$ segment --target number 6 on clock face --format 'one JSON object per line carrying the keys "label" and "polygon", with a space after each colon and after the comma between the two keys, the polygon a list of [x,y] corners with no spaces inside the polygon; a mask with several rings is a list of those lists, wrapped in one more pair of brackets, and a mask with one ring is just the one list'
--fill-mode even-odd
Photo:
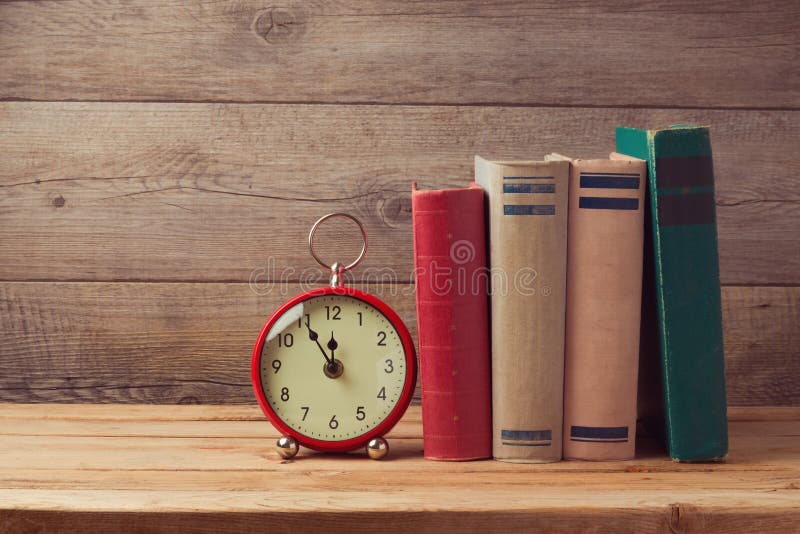
{"label": "number 6 on clock face", "polygon": [[392,309],[378,299],[357,289],[340,287],[325,287],[306,292],[288,301],[273,314],[262,330],[253,351],[252,378],[258,402],[270,421],[279,431],[296,439],[299,444],[321,451],[348,451],[364,446],[373,438],[383,436],[399,420],[410,402],[416,384],[416,357],[412,340],[404,324]]}

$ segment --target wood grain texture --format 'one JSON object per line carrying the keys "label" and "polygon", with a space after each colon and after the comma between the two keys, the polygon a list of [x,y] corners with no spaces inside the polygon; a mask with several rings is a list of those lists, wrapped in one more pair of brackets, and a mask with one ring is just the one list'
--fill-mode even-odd
{"label": "wood grain texture", "polygon": [[[800,306],[800,288],[756,287],[724,287],[723,324],[728,396],[736,405],[736,399],[748,399],[743,404],[787,404],[800,405]],[[776,359],[772,357],[777,354],[785,355]],[[757,391],[752,388],[757,384]]]}
{"label": "wood grain texture", "polygon": [[[7,76],[0,77],[0,98],[50,100],[284,101],[418,103],[488,103],[570,105],[780,107],[800,107],[800,73],[796,67],[800,53],[797,3],[791,0],[761,2],[757,6],[746,0],[721,0],[705,3],[614,0],[598,2],[450,1],[443,2],[361,1],[205,2],[70,0],[55,2],[4,2],[0,4],[0,61]],[[576,75],[593,81],[577,84]]]}
{"label": "wood grain texture", "polygon": [[[352,275],[395,307],[414,329],[409,182],[428,188],[462,186],[472,178],[472,157],[537,157],[553,150],[577,157],[603,156],[613,149],[614,125],[649,127],[678,123],[710,124],[714,149],[729,403],[800,405],[800,235],[800,196],[797,191],[800,102],[800,10],[793,0],[677,2],[614,0],[584,2],[336,0],[268,2],[71,0],[34,2],[0,2],[0,101],[0,202],[0,400],[39,402],[253,403],[247,371],[252,342],[262,321],[287,296],[327,276],[311,261],[304,246],[307,230],[318,216],[337,209],[359,216],[368,226],[371,247],[366,262]],[[133,524],[143,531],[156,524],[151,516],[132,512],[84,510],[73,515],[46,509],[27,512],[0,510],[0,531],[47,529],[56,521],[99,520],[105,532]],[[657,525],[648,511],[625,510],[633,525],[648,529],[735,526],[740,514],[775,525],[771,513],[732,505],[735,497],[711,516],[678,502]],[[562,528],[558,513],[444,511],[437,515],[406,515],[407,525],[433,528],[444,525]],[[269,514],[260,509],[230,518],[228,514],[204,515],[208,531],[246,530]],[[357,241],[336,242],[341,226],[322,230],[323,255],[339,261],[357,253]],[[319,527],[335,526],[342,516],[383,525],[381,514],[336,511],[322,512]],[[198,517],[191,510],[160,518],[177,532]],[[300,528],[302,516],[272,515],[288,528]],[[56,504],[71,497],[59,492],[42,498]],[[145,494],[117,495],[140,503]],[[591,510],[584,526],[597,525]]]}
{"label": "wood grain texture", "polygon": [[[295,283],[251,286],[247,284],[99,283],[0,283],[0,307],[4,327],[0,336],[0,358],[4,369],[0,377],[0,401],[66,402],[242,403],[252,403],[254,399],[249,373],[252,349],[261,326],[280,303],[303,290],[314,286]],[[415,334],[414,286],[366,286],[361,288],[379,296],[396,310]]]}
{"label": "wood grain texture", "polygon": [[323,455],[304,450],[294,461],[281,461],[271,447],[277,434],[258,414],[256,407],[191,407],[1,405],[0,410],[0,529],[4,532],[106,532],[124,529],[152,532],[212,532],[220,534],[253,530],[396,531],[476,532],[538,529],[561,532],[590,529],[594,532],[687,532],[796,531],[800,516],[800,459],[796,437],[800,431],[800,412],[796,409],[763,408],[731,411],[731,451],[726,464],[676,464],[657,451],[648,439],[639,440],[636,459],[623,462],[568,462],[516,465],[493,461],[463,462],[434,462],[423,460],[419,407],[411,407],[397,429],[388,435],[393,450],[385,462],[366,461],[362,453]]}
{"label": "wood grain texture", "polygon": [[[310,224],[326,211],[343,210],[363,218],[371,236],[371,249],[357,277],[370,281],[409,281],[413,267],[410,215],[410,182],[417,179],[422,187],[462,186],[473,177],[472,158],[476,152],[490,157],[537,157],[554,150],[579,157],[600,156],[613,150],[613,129],[617,124],[654,125],[681,122],[711,125],[714,148],[722,283],[727,284],[800,284],[800,236],[796,231],[800,202],[794,177],[800,172],[800,132],[792,125],[800,120],[800,112],[393,106],[26,103],[0,103],[0,150],[5,160],[0,169],[0,280],[247,281],[252,278],[304,280],[325,278],[307,254],[304,244]],[[340,255],[349,257],[357,251],[355,239],[351,243]]]}
{"label": "wood grain texture", "polygon": [[[255,338],[266,317],[284,300],[309,286],[293,283],[251,287],[242,283],[96,283],[0,282],[0,362],[4,362],[0,380],[0,402],[240,403],[249,404],[254,402],[249,376],[249,360]],[[722,292],[729,404],[738,405],[800,405],[800,388],[796,387],[800,371],[799,344],[800,287],[724,287]],[[362,287],[393,306],[417,338],[413,285],[368,284]]]}

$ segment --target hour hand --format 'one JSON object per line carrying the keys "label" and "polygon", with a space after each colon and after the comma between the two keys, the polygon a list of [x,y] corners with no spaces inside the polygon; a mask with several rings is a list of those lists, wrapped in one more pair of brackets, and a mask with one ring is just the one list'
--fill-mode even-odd
{"label": "hour hand", "polygon": [[334,334],[332,330],[331,335],[331,339],[328,341],[327,346],[331,353],[331,357],[333,360],[335,351],[338,347],[338,344],[334,337]]}

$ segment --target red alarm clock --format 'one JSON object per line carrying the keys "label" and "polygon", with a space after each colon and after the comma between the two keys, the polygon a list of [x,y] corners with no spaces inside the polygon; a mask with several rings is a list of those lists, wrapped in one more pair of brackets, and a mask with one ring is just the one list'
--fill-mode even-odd
{"label": "red alarm clock", "polygon": [[[354,217],[341,213],[333,213],[320,218],[313,226],[309,235],[309,248],[314,259],[331,271],[331,286],[313,289],[297,295],[280,306],[269,318],[259,333],[252,355],[251,377],[257,400],[266,417],[282,435],[277,444],[277,450],[284,459],[297,455],[300,445],[323,452],[343,452],[365,447],[370,458],[381,459],[388,453],[388,444],[383,436],[399,421],[411,401],[416,383],[417,365],[414,344],[408,330],[396,312],[378,298],[363,291],[344,286],[343,274],[360,263],[366,253],[367,237],[363,225]],[[314,236],[320,223],[335,217],[343,217],[354,221],[361,230],[363,245],[359,257],[346,267],[338,263],[327,266],[314,251]]]}

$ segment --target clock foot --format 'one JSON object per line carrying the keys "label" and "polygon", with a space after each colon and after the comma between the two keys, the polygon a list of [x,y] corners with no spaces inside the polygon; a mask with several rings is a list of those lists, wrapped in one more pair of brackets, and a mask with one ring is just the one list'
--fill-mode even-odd
{"label": "clock foot", "polygon": [[382,438],[378,437],[370,440],[366,447],[367,453],[369,457],[374,460],[379,460],[385,457],[389,452],[389,446],[386,440]]}
{"label": "clock foot", "polygon": [[295,439],[289,436],[283,436],[278,439],[276,446],[277,453],[284,459],[291,459],[299,452],[299,445]]}

